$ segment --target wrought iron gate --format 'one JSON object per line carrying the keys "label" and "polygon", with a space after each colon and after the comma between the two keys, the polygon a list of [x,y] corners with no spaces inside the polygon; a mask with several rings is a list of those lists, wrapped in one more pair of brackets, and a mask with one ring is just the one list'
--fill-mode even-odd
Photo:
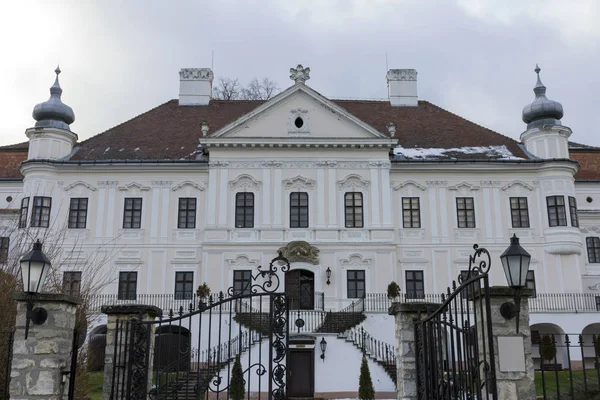
{"label": "wrought iron gate", "polygon": [[114,352],[111,399],[154,399],[159,400],[178,399],[219,398],[241,399],[252,392],[252,398],[286,399],[286,364],[289,310],[285,293],[278,292],[281,280],[278,270],[285,274],[290,268],[288,260],[280,254],[270,262],[268,269],[260,267],[243,288],[229,288],[227,293],[221,292],[195,304],[190,304],[186,314],[182,306],[178,312],[171,310],[167,318],[160,318],[156,321],[144,321],[140,318],[128,321],[117,321]]}
{"label": "wrought iron gate", "polygon": [[469,269],[458,276],[459,287],[454,280],[452,285],[442,297],[442,305],[430,316],[415,321],[415,334],[418,398],[422,400],[445,399],[497,399],[494,349],[493,344],[490,303],[486,294],[489,287],[488,272],[491,265],[491,259],[487,250],[474,245],[475,253],[470,256]]}

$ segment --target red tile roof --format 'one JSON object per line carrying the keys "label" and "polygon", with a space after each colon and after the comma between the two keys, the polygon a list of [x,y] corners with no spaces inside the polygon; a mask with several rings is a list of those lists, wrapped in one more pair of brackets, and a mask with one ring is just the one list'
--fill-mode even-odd
{"label": "red tile roof", "polygon": [[[195,158],[195,153],[201,136],[201,123],[206,120],[210,129],[209,135],[261,105],[264,101],[232,100],[212,100],[208,106],[179,106],[177,100],[172,100],[83,142],[72,158],[74,160],[173,159]],[[344,100],[332,100],[338,105],[384,134],[387,134],[387,123],[392,122],[397,126],[395,135],[403,148],[452,148],[486,146],[506,146],[515,157],[528,158],[516,141],[458,116],[426,101],[419,101],[419,107],[392,107],[388,101]],[[457,158],[487,158],[485,154],[459,154],[451,155]]]}

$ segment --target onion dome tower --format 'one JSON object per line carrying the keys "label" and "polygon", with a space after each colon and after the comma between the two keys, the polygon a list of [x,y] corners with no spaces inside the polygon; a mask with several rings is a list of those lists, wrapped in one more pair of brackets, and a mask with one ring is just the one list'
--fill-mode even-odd
{"label": "onion dome tower", "polygon": [[522,119],[527,125],[527,130],[521,134],[521,140],[524,144],[529,152],[538,157],[546,159],[555,158],[568,158],[568,137],[572,134],[571,129],[562,125],[561,120],[564,114],[562,105],[559,102],[551,100],[546,97],[546,88],[541,81],[540,76],[540,68],[537,64],[535,70],[537,77],[537,81],[533,90],[535,94],[535,98],[533,102],[523,108],[522,115]]}
{"label": "onion dome tower", "polygon": [[35,106],[32,115],[36,122],[35,126],[26,130],[26,134],[29,139],[29,150],[28,159],[55,159],[62,158],[70,154],[74,145],[77,141],[77,135],[70,130],[70,124],[74,122],[75,116],[72,108],[62,102],[61,98],[62,92],[59,81],[60,68],[58,66],[55,71],[56,75],[55,81],[50,90],[50,98],[46,101]]}

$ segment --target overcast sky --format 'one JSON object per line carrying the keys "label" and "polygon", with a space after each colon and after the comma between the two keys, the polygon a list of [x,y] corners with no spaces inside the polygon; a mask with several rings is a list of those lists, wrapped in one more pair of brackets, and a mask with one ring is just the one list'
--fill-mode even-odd
{"label": "overcast sky", "polygon": [[600,0],[465,0],[449,1],[355,0],[167,1],[27,1],[19,0],[0,3],[0,68],[0,145],[25,141],[24,130],[35,123],[30,114],[35,104],[47,100],[56,64],[60,63],[64,102],[73,108],[77,119],[70,127],[83,140],[178,96],[178,71],[183,67],[210,67],[213,50],[215,77],[235,77],[245,84],[254,77],[270,76],[282,90],[290,86],[289,69],[300,63],[311,68],[310,86],[329,98],[386,98],[386,52],[389,68],[417,68],[419,97],[484,126],[516,139],[526,126],[521,120],[522,107],[534,100],[535,64],[539,63],[548,98],[562,102],[565,112],[563,123],[573,129],[571,140],[600,146],[598,105],[600,52]]}

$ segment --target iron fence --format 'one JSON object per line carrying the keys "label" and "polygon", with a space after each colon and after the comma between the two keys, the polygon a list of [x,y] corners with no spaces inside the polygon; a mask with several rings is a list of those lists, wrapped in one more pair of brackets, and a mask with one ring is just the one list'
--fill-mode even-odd
{"label": "iron fence", "polygon": [[532,331],[532,355],[534,363],[536,384],[538,388],[538,396],[541,395],[543,399],[566,399],[579,400],[600,398],[600,346],[599,337],[594,334],[546,334]]}
{"label": "iron fence", "polygon": [[[539,293],[534,297],[529,299],[529,312],[600,312],[600,295],[592,293]],[[427,294],[417,297],[403,293],[396,298],[390,299],[386,293],[367,293],[365,299],[365,312],[387,312],[393,302],[412,302],[419,301],[437,303],[441,303],[441,294]]]}

